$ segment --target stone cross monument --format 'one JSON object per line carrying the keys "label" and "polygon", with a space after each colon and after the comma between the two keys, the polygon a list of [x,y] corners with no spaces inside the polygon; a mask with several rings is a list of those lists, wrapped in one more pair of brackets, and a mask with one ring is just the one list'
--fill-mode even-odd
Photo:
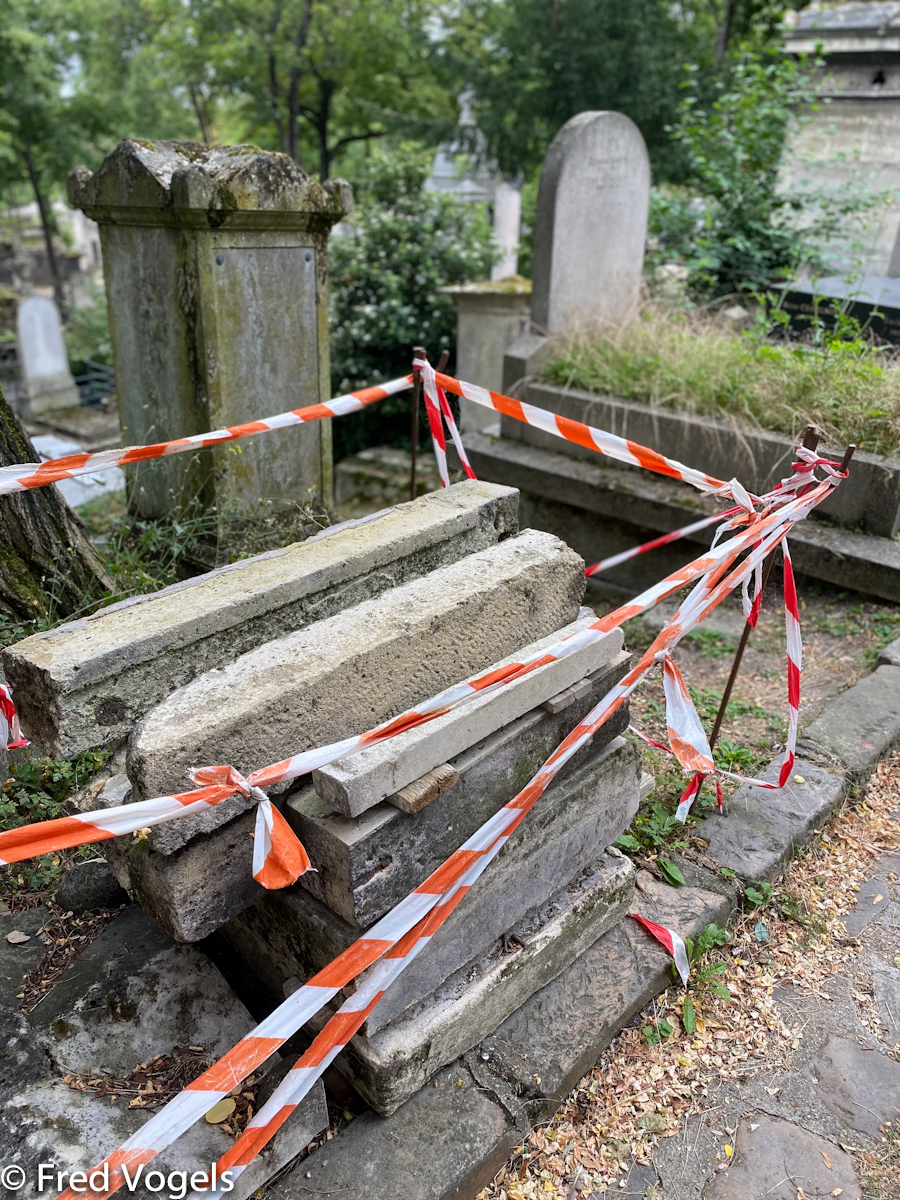
{"label": "stone cross monument", "polygon": [[[248,146],[206,147],[186,142],[123,140],[94,174],[82,168],[69,175],[69,198],[100,226],[123,438],[126,444],[145,444],[221,428],[322,401],[330,396],[326,248],[329,229],[350,209],[349,185],[336,179],[321,185],[287,157]],[[257,439],[140,466],[130,481],[130,504],[140,515],[159,516],[194,498],[217,506],[220,513],[250,514],[261,499],[285,507],[314,493],[328,502],[332,493],[330,421],[317,421],[307,427],[269,433]]]}

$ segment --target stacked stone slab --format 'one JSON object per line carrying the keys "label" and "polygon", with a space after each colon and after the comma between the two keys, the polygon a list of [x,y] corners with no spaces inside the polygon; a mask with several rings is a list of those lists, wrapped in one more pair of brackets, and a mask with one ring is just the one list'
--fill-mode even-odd
{"label": "stacked stone slab", "polygon": [[[127,773],[111,779],[92,808],[186,790],[190,767],[227,763],[244,773],[386,721],[452,684],[541,651],[595,619],[582,605],[584,561],[553,535],[517,528],[517,492],[472,481],[334,530],[281,552],[258,557],[18,644],[6,659],[26,728],[57,752],[99,744],[110,734],[127,745]],[[518,791],[623,672],[628,659],[618,630],[442,717],[275,790],[285,816],[308,850],[313,868],[292,888],[267,893],[251,878],[253,808],[238,797],[207,812],[101,845],[115,871],[158,925],[180,942],[193,942],[217,930],[277,1000],[321,969],[408,894]],[[342,1068],[378,1112],[391,1113],[437,1070],[473,1046],[591,945],[626,913],[634,889],[632,865],[609,847],[630,822],[639,798],[639,755],[621,736],[629,716],[624,708],[562,771],[474,888],[368,1018]]]}

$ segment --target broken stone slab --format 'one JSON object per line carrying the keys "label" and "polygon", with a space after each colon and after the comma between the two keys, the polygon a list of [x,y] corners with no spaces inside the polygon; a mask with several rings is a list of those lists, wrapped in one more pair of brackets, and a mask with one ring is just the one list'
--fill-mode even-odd
{"label": "broken stone slab", "polygon": [[876,921],[882,924],[891,924],[900,927],[900,912],[897,905],[891,900],[891,891],[884,873],[863,882],[855,896],[854,906],[842,919],[847,933],[853,936],[860,936],[869,925]]}
{"label": "broken stone slab", "polygon": [[[616,660],[622,648],[622,630],[616,630],[566,658],[545,665],[491,693],[478,697],[427,724],[332,763],[312,773],[315,791],[336,811],[350,817],[356,816],[425,774],[435,766],[449,760],[539,705]],[[539,653],[563,638],[580,632],[597,620],[592,612],[528,646],[517,647],[516,653],[492,665],[492,669]]]}
{"label": "broken stone slab", "polygon": [[[55,1162],[60,1170],[89,1170],[131,1136],[152,1115],[148,1109],[130,1108],[127,1095],[112,1104],[110,1097],[71,1089],[61,1078],[64,1071],[122,1076],[158,1053],[171,1053],[174,1046],[203,1045],[211,1062],[254,1026],[253,1019],[209,961],[193,948],[174,947],[136,906],[125,910],[68,968],[29,1019],[0,1001],[0,1036],[5,1051],[0,1057],[0,1127],[3,1131],[4,1163],[23,1166],[27,1183],[16,1195],[47,1196],[36,1188],[38,1162]],[[238,1200],[245,1200],[299,1153],[329,1123],[323,1088],[319,1082],[230,1194]],[[232,1144],[232,1139],[217,1126],[200,1120],[146,1168],[170,1172],[207,1170]]]}
{"label": "broken stone slab", "polygon": [[[195,678],[150,711],[131,737],[127,769],[135,799],[185,791],[191,767],[227,763],[244,774],[302,751],[363,732],[575,619],[584,589],[583,561],[558,538],[530,530],[493,546],[244,654],[235,662]],[[186,837],[222,824],[246,807],[239,797],[202,814],[165,825],[169,837]]]}
{"label": "broken stone slab", "polygon": [[476,481],[468,481],[362,520],[348,522],[294,545],[250,558],[148,595],[122,601],[90,616],[28,638],[5,650],[3,661],[25,732],[55,757],[67,757],[94,746],[121,741],[146,712],[197,675],[232,662],[247,651],[494,544],[517,531],[517,494],[514,489]]}
{"label": "broken stone slab", "polygon": [[896,639],[880,650],[876,662],[876,666],[888,665],[893,666],[900,666],[900,639]]}
{"label": "broken stone slab", "polygon": [[[618,739],[582,767],[551,786],[482,877],[470,903],[459,905],[390,989],[366,1022],[365,1031],[374,1032],[417,1002],[443,988],[450,977],[493,952],[493,946],[531,912],[541,910],[555,896],[565,893],[571,881],[593,871],[606,846],[628,825],[637,807],[638,755],[634,746]],[[224,935],[276,995],[284,980],[294,976],[305,980],[323,968],[358,936],[360,932],[337,918],[300,889],[269,896],[252,911],[225,927]]]}
{"label": "broken stone slab", "polygon": [[[337,814],[309,787],[296,790],[287,800],[283,812],[307,850],[315,870],[301,877],[300,885],[354,926],[367,927],[416,887],[495,812],[527,784],[539,768],[624,669],[629,656],[621,654],[608,670],[598,674],[587,697],[559,715],[534,709],[451,760],[450,764],[459,776],[457,783],[413,819],[388,804],[381,804],[352,819]],[[625,705],[562,769],[547,795],[563,794],[565,779],[627,728],[628,711]],[[610,844],[630,822],[630,810],[611,812],[610,833],[603,845]],[[621,818],[623,823],[615,833],[612,826]]]}
{"label": "broken stone slab", "polygon": [[[550,1118],[566,1094],[596,1062],[617,1032],[672,980],[670,957],[631,920],[622,920],[506,1020],[494,1034],[446,1068],[387,1119],[365,1112],[280,1181],[286,1195],[339,1195],[342,1200],[394,1200],[404,1196],[420,1200],[459,1200],[479,1194],[532,1126]],[[664,887],[641,872],[650,889],[639,896],[638,910],[649,918],[694,939],[708,922],[724,920],[725,903],[720,897],[693,889]]]}
{"label": "broken stone slab", "polygon": [[733,1163],[713,1176],[703,1189],[703,1200],[797,1200],[798,1196],[842,1196],[843,1200],[861,1200],[862,1193],[850,1155],[832,1142],[793,1123],[762,1113],[752,1113],[740,1122],[735,1136]]}
{"label": "broken stone slab", "polygon": [[885,664],[833,699],[816,719],[807,726],[798,745],[804,752],[831,756],[842,764],[854,780],[862,783],[879,763],[900,743],[900,667]]}
{"label": "broken stone slab", "polygon": [[844,1123],[844,1128],[864,1134],[880,1142],[884,1136],[884,1127],[890,1123],[896,1129],[900,1120],[900,1064],[879,1050],[862,1046],[854,1040],[831,1035],[813,1060],[803,1070],[804,1075],[811,1080],[820,1101],[827,1110]]}
{"label": "broken stone slab", "polygon": [[[431,1075],[494,1031],[511,1013],[554,978],[625,915],[633,899],[634,869],[628,858],[600,854],[592,870],[553,897],[547,906],[528,914],[509,930],[521,948],[511,954],[499,951],[447,980],[436,993],[374,1033],[356,1033],[336,1064],[365,1099],[382,1116],[390,1115],[425,1084]],[[473,890],[464,903],[472,917],[479,902],[487,899]]]}
{"label": "broken stone slab", "polygon": [[[824,826],[842,803],[847,789],[847,781],[804,759],[796,758],[791,778],[781,790],[767,790],[744,784],[731,796],[727,816],[713,815],[695,827],[699,835],[709,843],[708,856],[747,882],[773,881],[799,848],[807,844],[815,832]],[[781,762],[774,762],[758,776],[765,782],[777,782]]]}
{"label": "broken stone slab", "polygon": [[201,1045],[211,1061],[217,1059],[252,1028],[254,1022],[213,964],[194,947],[178,946],[135,904],[124,909],[64,972],[30,1018],[41,1034],[51,1056],[61,1069],[83,1074],[99,1069],[121,1076],[160,1053],[170,1053],[175,1046]]}

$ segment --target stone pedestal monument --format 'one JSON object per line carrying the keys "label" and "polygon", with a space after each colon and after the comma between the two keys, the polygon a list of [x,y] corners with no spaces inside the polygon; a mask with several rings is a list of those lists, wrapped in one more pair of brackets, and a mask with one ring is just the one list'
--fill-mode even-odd
{"label": "stone pedestal monument", "polygon": [[[100,226],[123,437],[126,444],[147,444],[225,427],[322,401],[330,396],[328,340],[326,245],[329,229],[350,209],[349,185],[333,179],[320,186],[286,156],[246,146],[209,148],[189,143],[123,140],[94,174],[82,168],[69,175],[69,198]],[[284,507],[315,494],[328,502],[332,491],[330,421],[318,421],[306,427],[268,433],[265,437],[140,466],[130,480],[130,504],[140,515],[160,516],[195,498],[237,515],[252,512],[261,499]]]}

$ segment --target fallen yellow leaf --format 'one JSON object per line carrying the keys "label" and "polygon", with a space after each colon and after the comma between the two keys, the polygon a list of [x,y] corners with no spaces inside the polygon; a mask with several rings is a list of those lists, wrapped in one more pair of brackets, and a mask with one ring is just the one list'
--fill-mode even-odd
{"label": "fallen yellow leaf", "polygon": [[832,1170],[832,1164],[829,1157],[825,1151],[820,1151],[825,1164],[829,1170]]}
{"label": "fallen yellow leaf", "polygon": [[806,782],[805,777],[798,775],[794,775],[794,782],[802,784]]}
{"label": "fallen yellow leaf", "polygon": [[218,1124],[227,1119],[235,1111],[236,1105],[235,1100],[230,1097],[226,1097],[214,1105],[205,1115],[205,1120],[211,1124]]}
{"label": "fallen yellow leaf", "polygon": [[724,1147],[724,1151],[727,1157],[731,1158],[734,1152],[731,1145],[726,1144]]}

